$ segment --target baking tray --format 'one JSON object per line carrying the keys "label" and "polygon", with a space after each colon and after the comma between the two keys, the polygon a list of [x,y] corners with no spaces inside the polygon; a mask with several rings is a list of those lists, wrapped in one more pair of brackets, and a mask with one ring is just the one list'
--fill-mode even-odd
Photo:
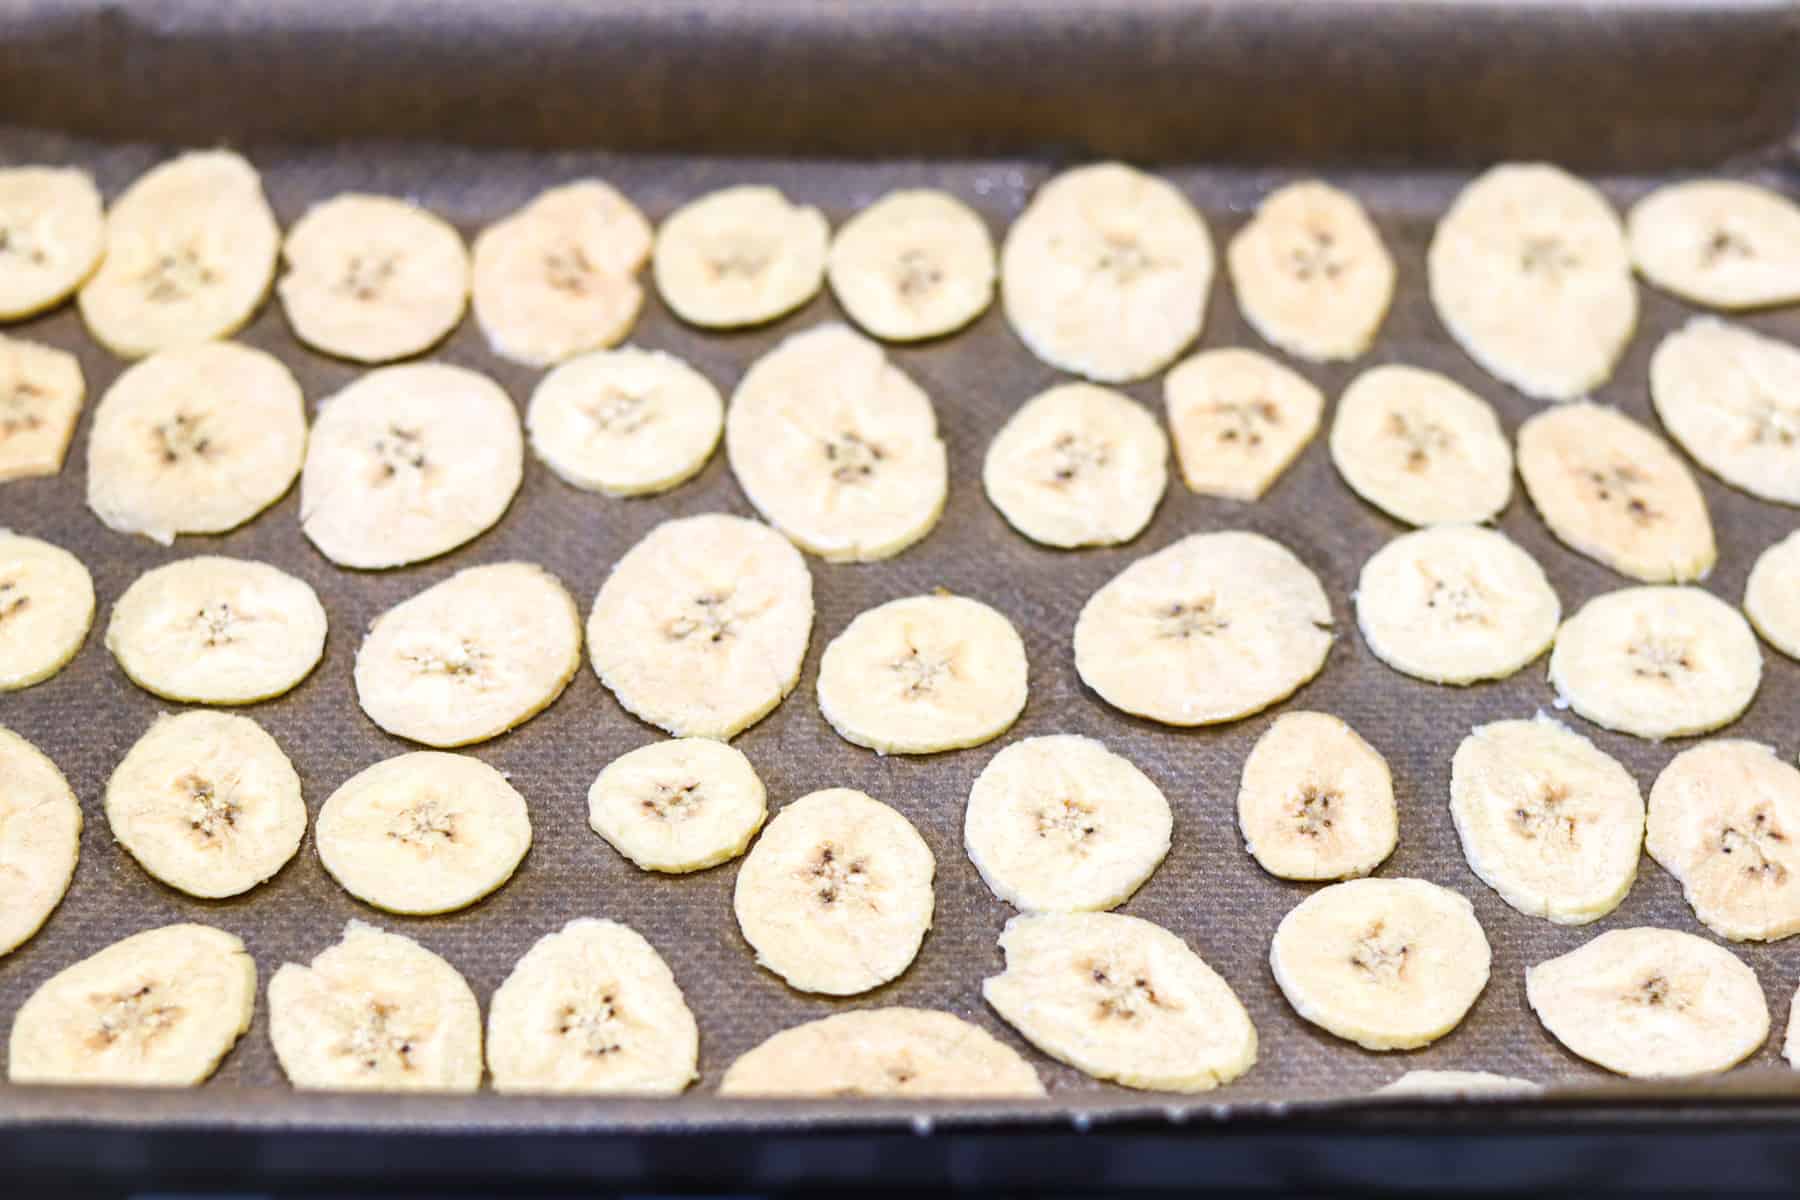
{"label": "baking tray", "polygon": [[[0,963],[0,1020],[54,971],[131,932],[177,920],[202,920],[243,935],[265,980],[280,962],[309,960],[357,916],[412,935],[459,967],[484,1004],[528,944],[577,915],[613,916],[641,930],[667,957],[702,1027],[701,1082],[678,1100],[310,1096],[287,1088],[268,1044],[266,1010],[203,1088],[160,1094],[0,1086],[0,1127],[65,1122],[160,1128],[592,1130],[775,1129],[1040,1120],[1276,1120],[1329,1109],[1413,1068],[1478,1068],[1566,1085],[1587,1111],[1796,1116],[1800,1094],[1775,1052],[1800,967],[1797,943],[1734,948],[1762,979],[1777,1033],[1741,1072],[1694,1088],[1627,1089],[1559,1049],[1525,1009],[1523,969],[1612,928],[1648,923],[1703,933],[1668,875],[1646,858],[1627,902],[1596,925],[1566,929],[1513,912],[1470,873],[1446,808],[1450,753],[1470,726],[1551,706],[1541,662],[1503,682],[1453,690],[1410,680],[1377,663],[1355,631],[1347,600],[1361,562],[1403,528],[1355,498],[1334,474],[1321,436],[1255,505],[1193,496],[1175,479],[1151,526],[1130,546],[1068,553],[1039,548],[1011,531],[980,493],[979,466],[989,438],[1021,401],[1060,378],[1025,352],[995,309],[958,336],[891,354],[932,396],[950,448],[950,502],[935,533],[884,564],[812,566],[818,615],[799,689],[737,742],[765,779],[774,807],[822,786],[853,786],[897,807],[919,827],[938,860],[936,923],[912,968],[894,983],[851,1001],[801,995],[755,965],[730,913],[735,864],[683,878],[641,874],[586,828],[585,790],[605,762],[662,735],[625,713],[585,667],[556,705],[517,731],[469,752],[508,773],[530,802],[536,842],[514,880],[458,915],[413,920],[373,913],[326,877],[310,842],[274,880],[234,901],[198,902],[155,883],[111,840],[100,804],[107,774],[166,704],[129,685],[100,643],[112,600],[144,569],[198,552],[239,555],[280,564],[317,588],[332,619],[325,661],[290,695],[249,709],[295,760],[310,812],[356,770],[412,747],[377,730],[355,707],[350,663],[371,618],[463,566],[517,558],[544,564],[587,604],[617,557],[663,519],[719,510],[753,516],[720,453],[695,480],[659,497],[615,501],[568,488],[533,459],[514,505],[495,529],[444,559],[388,573],[346,573],[323,560],[300,535],[294,493],[238,532],[161,547],[106,531],[82,504],[91,404],[121,372],[68,308],[7,329],[78,353],[91,397],[62,474],[0,487],[0,523],[71,548],[95,574],[98,630],[53,681],[0,698],[0,722],[38,743],[69,776],[88,818],[73,887],[43,932]],[[93,171],[107,197],[181,145],[233,143],[255,160],[284,227],[314,202],[351,188],[410,196],[471,234],[550,184],[592,174],[611,180],[655,219],[724,184],[768,181],[840,222],[892,187],[943,186],[973,205],[999,237],[1041,182],[1077,157],[1125,152],[1149,159],[1202,210],[1220,249],[1267,191],[1316,165],[1366,203],[1399,265],[1396,303],[1372,352],[1353,366],[1298,366],[1332,398],[1364,367],[1398,361],[1445,371],[1495,404],[1509,433],[1539,406],[1479,372],[1445,335],[1425,297],[1423,256],[1431,229],[1475,161],[1534,150],[1605,170],[1598,183],[1621,206],[1667,177],[1705,168],[1800,192],[1789,136],[1800,102],[1796,9],[1745,2],[1697,10],[1620,6],[1126,4],[1116,10],[929,5],[707,7],[436,6],[327,4],[289,13],[223,3],[38,5],[0,2],[0,162],[77,162]],[[1395,774],[1402,838],[1380,875],[1425,877],[1469,895],[1494,947],[1492,982],[1461,1027],[1424,1051],[1372,1055],[1301,1023],[1281,998],[1265,961],[1273,927],[1311,888],[1266,877],[1244,851],[1234,821],[1242,760],[1275,713],[1205,730],[1170,729],[1114,712],[1078,682],[1068,641],[1081,603],[1125,565],[1196,530],[1256,529],[1291,546],[1327,582],[1339,633],[1323,673],[1283,706],[1336,712],[1386,754]],[[1099,736],[1158,781],[1175,807],[1174,848],[1124,910],[1176,930],[1229,980],[1259,1026],[1259,1064],[1242,1080],[1206,1097],[1152,1095],[1100,1084],[1033,1051],[982,1006],[979,981],[1001,967],[995,939],[1011,911],[989,894],[960,848],[962,806],[975,774],[1006,741],[1050,732]],[[923,758],[882,758],[841,741],[819,716],[813,691],[822,646],[865,607],[941,587],[991,602],[1020,627],[1031,663],[1029,705],[1000,743]],[[975,1020],[1027,1054],[1051,1088],[1047,1101],[1007,1103],[721,1102],[712,1093],[732,1058],[781,1028],[839,1011],[888,1003],[944,1008]],[[841,316],[829,294],[766,329],[723,335],[684,328],[652,295],[631,340],[682,355],[728,393],[751,362],[789,334]],[[1738,494],[1699,471],[1722,553],[1707,588],[1736,603],[1754,555],[1800,523],[1800,514]],[[1498,523],[1544,565],[1567,611],[1627,582],[1554,542],[1521,494]],[[1692,310],[1645,288],[1640,328],[1602,399],[1655,426],[1644,381],[1650,350]],[[1732,733],[1800,751],[1800,666],[1766,649],[1762,692]],[[241,336],[289,365],[313,407],[360,372],[300,347],[271,302]],[[495,358],[468,320],[433,357],[489,373],[522,408],[539,374]],[[1221,271],[1199,347],[1265,347],[1242,320]],[[1648,784],[1678,748],[1610,734],[1567,718]],[[1252,63],[1220,68],[1203,121],[1178,82],[1222,61],[1221,42]],[[1407,101],[1421,81],[1442,78],[1471,120]],[[1354,17],[1393,32],[1386,52],[1331,41]],[[1405,129],[1345,121],[1328,83],[1378,117],[1412,113]],[[1800,341],[1800,308],[1746,317],[1752,328]],[[1488,31],[1478,79],[1443,76]],[[1506,1110],[1523,1121],[1567,1119],[1556,1101]],[[1052,96],[1030,62],[1072,69]],[[1160,414],[1160,380],[1124,389]],[[1550,114],[1539,77],[1579,101]],[[1288,122],[1255,115],[1252,92]],[[896,121],[888,95],[923,123]],[[981,46],[1000,55],[985,79]]]}

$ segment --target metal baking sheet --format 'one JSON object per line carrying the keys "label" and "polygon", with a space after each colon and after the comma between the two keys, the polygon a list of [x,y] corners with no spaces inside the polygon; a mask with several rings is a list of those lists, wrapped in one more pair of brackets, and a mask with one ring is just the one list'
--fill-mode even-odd
{"label": "metal baking sheet", "polygon": [[1800,101],[1800,11],[1788,0],[965,0],[337,0],[268,5],[251,0],[0,0],[0,120],[92,136],[184,143],[404,138],[506,147],[849,156],[1063,154],[1195,162],[1472,164],[1529,155],[1596,170],[1676,169],[1762,149],[1792,135]]}
{"label": "metal baking sheet", "polygon": [[[1242,504],[1191,495],[1176,478],[1148,530],[1128,547],[1067,553],[1037,547],[1011,531],[981,494],[978,469],[989,438],[1021,401],[1060,378],[1025,352],[996,309],[953,338],[890,353],[932,396],[950,448],[950,500],[940,526],[923,542],[884,564],[812,566],[818,616],[800,687],[773,715],[737,739],[779,805],[819,787],[851,785],[897,807],[919,827],[938,860],[936,921],[914,966],[895,983],[840,1001],[796,993],[755,965],[730,913],[735,864],[683,878],[642,874],[586,828],[585,789],[606,761],[662,735],[625,713],[586,668],[547,713],[471,753],[508,773],[530,802],[536,841],[517,876],[494,896],[458,915],[392,918],[354,902],[325,875],[310,841],[273,881],[229,902],[194,901],[153,882],[111,839],[100,804],[107,774],[166,704],[130,685],[100,643],[111,603],[142,570],[197,552],[268,560],[311,582],[332,619],[325,662],[292,694],[249,709],[295,760],[311,813],[350,774],[412,746],[379,732],[356,708],[349,670],[362,630],[384,609],[469,564],[526,558],[553,570],[586,606],[616,558],[661,520],[715,510],[753,516],[720,453],[695,480],[659,497],[618,501],[570,489],[532,459],[521,492],[497,528],[446,558],[385,574],[340,571],[301,537],[293,493],[238,532],[161,547],[106,531],[83,505],[91,407],[124,366],[91,342],[70,307],[6,329],[79,354],[91,401],[60,476],[0,485],[0,523],[73,549],[95,574],[98,624],[78,658],[51,682],[0,697],[0,722],[38,743],[67,774],[87,814],[80,865],[67,898],[38,937],[0,961],[0,1022],[47,976],[123,935],[176,920],[204,920],[242,935],[266,978],[281,962],[310,960],[355,916],[407,932],[460,968],[484,1004],[528,944],[577,915],[613,916],[641,930],[668,959],[702,1027],[701,1080],[686,1097],[662,1101],[304,1095],[285,1085],[268,1044],[266,1007],[211,1081],[195,1091],[157,1094],[0,1087],[0,1124],[49,1121],[291,1127],[645,1128],[902,1120],[1266,1116],[1354,1097],[1413,1068],[1475,1068],[1592,1089],[1610,1078],[1559,1049],[1525,1008],[1522,970],[1609,929],[1647,923],[1702,933],[1671,878],[1646,857],[1627,902],[1596,925],[1568,929],[1517,914],[1472,876],[1459,851],[1447,808],[1450,752],[1473,724],[1550,708],[1541,662],[1501,683],[1451,690],[1404,678],[1376,662],[1355,630],[1347,600],[1361,562],[1402,528],[1349,493],[1317,438],[1260,503]],[[1404,1054],[1365,1053],[1298,1020],[1280,997],[1265,960],[1275,923],[1312,889],[1268,878],[1244,852],[1234,821],[1241,762],[1275,713],[1212,729],[1175,730],[1117,714],[1078,682],[1068,642],[1080,604],[1123,566],[1196,530],[1253,529],[1285,542],[1325,579],[1339,630],[1324,672],[1277,711],[1314,708],[1342,715],[1389,758],[1401,810],[1400,846],[1379,874],[1428,878],[1469,895],[1494,947],[1492,982],[1465,1022],[1431,1048]],[[1154,1096],[1100,1084],[1035,1052],[983,1007],[978,985],[1001,966],[995,938],[1011,910],[991,896],[960,848],[962,807],[974,775],[1006,741],[1059,731],[1097,736],[1138,763],[1168,794],[1177,815],[1170,857],[1123,910],[1176,930],[1225,976],[1249,1008],[1262,1037],[1258,1065],[1240,1081],[1205,1097]],[[1066,163],[1047,153],[1011,158],[758,158],[435,145],[366,139],[329,144],[244,138],[215,105],[216,132],[184,142],[234,141],[256,161],[284,226],[315,202],[350,188],[410,196],[471,234],[550,184],[593,174],[611,180],[657,221],[683,201],[732,182],[770,182],[841,221],[895,186],[943,186],[973,205],[999,238],[1037,186]],[[822,646],[867,606],[939,587],[986,600],[1014,619],[1031,657],[1031,698],[1017,726],[996,744],[924,758],[882,758],[841,741],[819,716],[813,690]],[[711,1095],[732,1058],[783,1027],[846,1009],[889,1003],[950,1009],[1025,1052],[1051,1088],[1046,1102],[989,1105],[723,1102]],[[1448,340],[1424,296],[1424,246],[1465,170],[1327,170],[1366,203],[1398,262],[1396,303],[1372,352],[1353,366],[1297,366],[1333,399],[1359,369],[1399,361],[1444,371],[1495,404],[1509,433],[1540,406],[1485,376]],[[683,327],[652,294],[631,340],[686,357],[728,394],[750,363],[790,333],[842,317],[828,293],[771,327],[723,336]],[[1735,604],[1755,555],[1800,523],[1800,513],[1751,499],[1697,471],[1719,534],[1721,561],[1704,586]],[[91,168],[108,197],[180,145],[0,128],[0,162],[68,162]],[[1733,948],[1759,972],[1776,1024],[1771,1043],[1721,1085],[1719,1100],[1800,1099],[1777,1055],[1800,953],[1787,943]],[[1178,152],[1160,170],[1200,207],[1221,249],[1264,193],[1303,170],[1182,165]],[[1520,493],[1498,523],[1544,564],[1568,611],[1625,581],[1554,542]],[[1614,379],[1596,395],[1655,427],[1644,378],[1651,349],[1693,310],[1644,287],[1640,326]],[[1790,761],[1800,748],[1800,666],[1767,649],[1758,702],[1729,733],[1773,743]],[[241,337],[287,363],[315,405],[359,373],[300,347],[271,301]],[[539,375],[492,356],[470,320],[433,357],[491,374],[522,408]],[[1800,194],[1800,175],[1776,144],[1756,154],[1691,162]],[[1242,319],[1221,272],[1198,347],[1264,346]],[[1625,763],[1644,789],[1678,749],[1599,731],[1564,717]],[[1745,317],[1751,327],[1800,342],[1800,308]],[[1623,206],[1667,174],[1602,177],[1598,181]],[[1124,389],[1161,415],[1160,380]]]}

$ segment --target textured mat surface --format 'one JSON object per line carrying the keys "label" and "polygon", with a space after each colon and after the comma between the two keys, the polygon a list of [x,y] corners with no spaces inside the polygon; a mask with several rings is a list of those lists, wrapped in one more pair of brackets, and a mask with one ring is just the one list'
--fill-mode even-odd
{"label": "textured mat surface", "polygon": [[[267,1040],[266,1009],[205,1088],[146,1106],[137,1096],[0,1088],[0,1121],[49,1118],[238,1123],[602,1125],[867,1117],[890,1107],[723,1105],[709,1095],[735,1055],[787,1025],[857,1006],[906,1003],[954,1010],[1025,1050],[1051,1087],[1051,1101],[1012,1112],[1196,1111],[1354,1096],[1413,1068],[1473,1068],[1586,1085],[1606,1077],[1560,1050],[1525,1008],[1523,969],[1608,929],[1647,923],[1702,933],[1671,878],[1647,858],[1627,902],[1594,927],[1561,928],[1512,911],[1465,866],[1447,810],[1450,752],[1473,724],[1550,708],[1542,661],[1506,681],[1463,690],[1429,686],[1382,667],[1355,632],[1348,597],[1363,560],[1403,528],[1353,496],[1331,468],[1322,433],[1260,503],[1245,505],[1191,495],[1176,476],[1150,527],[1130,546],[1063,554],[1015,535],[981,494],[979,465],[991,435],[1022,401],[1059,378],[1022,348],[996,308],[956,337],[891,353],[933,399],[950,448],[950,502],[936,531],[893,561],[850,567],[811,561],[819,617],[799,688],[775,713],[735,741],[761,772],[774,807],[822,786],[853,785],[898,808],[920,828],[938,860],[936,923],[913,967],[893,985],[851,1001],[799,995],[756,966],[731,917],[734,864],[680,879],[641,874],[586,828],[585,789],[608,760],[662,735],[626,714],[585,666],[556,705],[514,733],[469,751],[507,772],[530,802],[536,841],[517,877],[490,899],[460,914],[426,919],[387,918],[354,902],[322,871],[310,838],[275,880],[232,902],[197,902],[153,882],[111,839],[100,805],[107,774],[166,704],[130,685],[100,643],[112,602],[142,570],[188,555],[214,552],[267,560],[311,582],[332,622],[325,662],[291,695],[247,709],[295,760],[312,814],[339,783],[371,763],[411,747],[378,731],[356,708],[350,665],[364,629],[384,609],[469,564],[527,558],[558,574],[585,608],[616,558],[663,519],[718,510],[753,516],[720,452],[697,479],[665,495],[623,502],[570,489],[532,458],[520,494],[496,529],[443,559],[389,573],[347,573],[321,558],[300,534],[294,493],[238,532],[161,547],[106,531],[82,503],[91,408],[123,366],[89,340],[71,307],[7,329],[78,353],[91,399],[61,475],[0,486],[0,523],[73,549],[94,572],[100,607],[95,631],[76,660],[51,682],[0,698],[0,722],[38,743],[67,774],[87,814],[80,866],[67,899],[36,939],[0,962],[0,1022],[52,972],[130,932],[176,920],[204,920],[243,935],[265,980],[282,961],[307,961],[356,916],[407,932],[459,967],[484,1003],[529,943],[578,915],[607,915],[633,924],[667,956],[702,1026],[702,1083],[671,1103],[299,1097],[284,1084]],[[1081,603],[1125,565],[1193,531],[1249,528],[1282,540],[1326,580],[1338,628],[1324,673],[1276,711],[1307,708],[1340,714],[1389,758],[1402,814],[1399,849],[1379,873],[1430,879],[1469,895],[1494,947],[1492,982],[1464,1024],[1430,1049],[1403,1055],[1367,1054],[1296,1019],[1267,969],[1268,940],[1280,917],[1311,889],[1271,879],[1245,853],[1234,822],[1238,770],[1274,712],[1222,727],[1182,732],[1122,716],[1078,682],[1069,637]],[[1036,1054],[983,1007],[978,984],[1001,966],[994,940],[1011,910],[990,895],[961,849],[962,808],[974,775],[1006,741],[1058,731],[1095,735],[1137,762],[1172,799],[1176,825],[1169,859],[1123,910],[1175,929],[1228,979],[1262,1034],[1259,1065],[1232,1087],[1193,1102],[1110,1089]],[[1056,164],[1046,159],[837,161],[446,149],[379,141],[310,148],[247,142],[284,227],[313,203],[349,188],[411,196],[471,234],[551,184],[591,174],[611,180],[657,221],[682,202],[726,183],[768,182],[823,208],[835,226],[894,186],[944,186],[976,207],[998,238]],[[882,758],[841,741],[820,717],[813,690],[822,646],[867,606],[939,587],[983,599],[1010,615],[1031,657],[1030,703],[1001,743],[925,758]],[[1424,249],[1434,222],[1467,175],[1447,172],[1331,172],[1368,206],[1399,265],[1397,300],[1373,350],[1356,365],[1298,368],[1333,400],[1357,370],[1396,361],[1446,371],[1496,405],[1509,435],[1539,406],[1484,375],[1449,341],[1425,298]],[[652,295],[631,341],[683,355],[728,394],[750,363],[787,335],[842,316],[827,294],[769,328],[723,336],[682,327]],[[1722,548],[1707,589],[1736,604],[1756,554],[1800,523],[1800,513],[1751,499],[1697,470]],[[71,162],[92,168],[109,198],[175,147],[0,132],[0,162]],[[1299,173],[1174,166],[1161,170],[1201,208],[1220,251],[1263,193]],[[1568,611],[1626,581],[1555,543],[1518,489],[1498,525],[1540,560]],[[1771,742],[1789,762],[1800,748],[1800,666],[1768,649],[1757,703],[1728,733]],[[1644,287],[1641,322],[1618,373],[1597,397],[1656,427],[1644,379],[1650,352],[1692,310]],[[271,301],[241,337],[285,361],[304,385],[309,413],[359,372],[301,347]],[[1735,947],[1758,970],[1777,1031],[1753,1064],[1771,1069],[1800,966],[1800,948]],[[493,357],[471,320],[432,356],[491,374],[523,409],[539,374]],[[1241,318],[1221,271],[1198,347],[1264,346]],[[1644,790],[1677,749],[1602,732],[1567,718],[1628,766]],[[1747,317],[1761,331],[1800,341],[1800,309]],[[1622,207],[1654,182],[1641,175],[1600,181]],[[1796,190],[1767,158],[1746,160],[1736,173]],[[1125,389],[1162,417],[1161,381]],[[1783,1072],[1734,1078],[1739,1087],[1783,1087]]]}

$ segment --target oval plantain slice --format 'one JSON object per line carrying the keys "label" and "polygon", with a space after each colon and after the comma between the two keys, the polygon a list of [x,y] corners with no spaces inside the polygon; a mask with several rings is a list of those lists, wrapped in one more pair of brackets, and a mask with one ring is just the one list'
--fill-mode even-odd
{"label": "oval plantain slice", "polygon": [[1573,1053],[1611,1071],[1632,1077],[1677,1078],[1720,1073],[1752,1054],[1767,1038],[1770,1022],[1766,1001],[1754,972],[1729,951],[1692,934],[1665,929],[1629,928],[1609,930],[1570,952],[1526,969],[1526,993],[1529,1006],[1552,1036]]}
{"label": "oval plantain slice", "polygon": [[83,284],[77,296],[80,313],[94,338],[119,356],[136,358],[178,346],[229,337],[248,322],[267,294],[274,275],[281,234],[254,167],[239,155],[223,150],[189,152],[162,163],[141,176],[115,200],[106,218],[105,254],[98,269]]}
{"label": "oval plantain slice", "polygon": [[1145,920],[1114,913],[1020,915],[1009,920],[1000,937],[1005,971],[983,981],[982,995],[1001,1017],[1039,1050],[1094,1077],[1141,1089],[1193,1093],[1212,1090],[1243,1075],[1256,1061],[1259,1041],[1251,1018],[1227,982],[1178,936]]}

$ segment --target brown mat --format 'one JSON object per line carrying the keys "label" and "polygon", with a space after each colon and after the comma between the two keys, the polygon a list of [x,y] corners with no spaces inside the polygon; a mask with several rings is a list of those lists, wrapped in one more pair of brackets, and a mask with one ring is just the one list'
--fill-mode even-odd
{"label": "brown mat", "polygon": [[[843,1002],[797,994],[755,965],[730,913],[735,864],[679,879],[641,874],[586,828],[585,789],[606,761],[661,734],[624,713],[585,666],[559,702],[518,731],[471,751],[509,774],[531,803],[536,842],[516,878],[490,899],[460,914],[426,919],[387,918],[350,899],[323,872],[310,841],[273,881],[232,902],[193,901],[154,882],[111,840],[100,804],[107,774],[165,704],[129,684],[100,643],[112,601],[147,567],[212,551],[271,561],[311,582],[332,621],[325,662],[291,695],[247,710],[294,758],[311,810],[363,766],[412,747],[379,732],[356,708],[349,671],[362,630],[387,607],[469,564],[524,558],[548,567],[587,605],[616,557],[662,519],[717,510],[752,515],[720,452],[697,479],[663,496],[621,502],[573,490],[531,459],[520,495],[496,529],[443,560],[379,575],[337,570],[300,536],[294,493],[238,532],[164,547],[107,532],[83,506],[88,413],[60,476],[0,486],[0,523],[71,548],[93,571],[101,605],[96,630],[76,660],[51,682],[0,698],[0,722],[38,743],[67,774],[87,813],[80,866],[66,901],[35,940],[0,961],[0,1021],[52,972],[128,933],[180,919],[210,922],[243,935],[265,980],[280,962],[310,959],[354,916],[412,935],[460,968],[484,1003],[528,944],[577,915],[605,915],[631,923],[667,956],[702,1026],[702,1080],[687,1098],[668,1102],[354,1098],[295,1095],[282,1080],[268,1041],[265,1009],[207,1086],[148,1104],[133,1094],[0,1088],[0,1122],[45,1119],[319,1125],[632,1126],[874,1117],[894,1106],[722,1104],[709,1096],[732,1058],[782,1027],[853,1007],[903,1003],[954,1010],[1025,1050],[1052,1089],[1047,1105],[929,1108],[935,1114],[1250,1112],[1361,1093],[1413,1068],[1472,1068],[1587,1086],[1608,1077],[1560,1050],[1525,1009],[1522,970],[1608,929],[1648,923],[1703,933],[1670,877],[1647,858],[1627,902],[1597,925],[1567,929],[1515,913],[1470,873],[1446,810],[1450,752],[1473,724],[1550,707],[1541,662],[1504,682],[1462,690],[1417,683],[1378,664],[1355,631],[1347,598],[1362,561],[1403,528],[1360,501],[1336,478],[1321,434],[1260,503],[1245,505],[1190,495],[1177,478],[1148,530],[1127,548],[1058,553],[1025,542],[989,506],[978,485],[982,453],[1005,416],[1058,376],[1024,351],[996,309],[948,341],[893,351],[893,359],[932,395],[950,447],[950,502],[937,531],[893,561],[840,567],[811,560],[819,615],[801,686],[774,714],[738,739],[779,805],[818,787],[851,785],[895,806],[918,825],[938,859],[937,920],[915,964],[898,982]],[[969,785],[999,744],[924,758],[881,758],[841,741],[819,716],[813,690],[822,646],[867,606],[940,586],[986,600],[1010,615],[1024,636],[1032,667],[1030,704],[1007,740],[1059,731],[1095,735],[1134,760],[1162,786],[1176,808],[1174,850],[1125,911],[1175,929],[1227,978],[1251,1011],[1263,1043],[1256,1069],[1228,1089],[1194,1100],[1103,1086],[1032,1051],[981,1004],[979,981],[1001,965],[994,940],[1011,910],[991,896],[961,850],[960,821]],[[1244,851],[1234,821],[1241,761],[1274,714],[1208,730],[1172,730],[1115,713],[1077,680],[1068,639],[1080,604],[1124,565],[1193,531],[1236,528],[1261,531],[1287,544],[1327,582],[1339,637],[1322,675],[1284,706],[1338,713],[1389,757],[1401,808],[1400,846],[1380,874],[1434,879],[1471,897],[1494,948],[1492,982],[1464,1024],[1432,1047],[1406,1055],[1365,1053],[1296,1019],[1273,984],[1265,956],[1275,923],[1311,889],[1265,876]],[[349,187],[411,196],[471,234],[550,184],[592,173],[611,180],[658,221],[680,202],[725,184],[763,180],[822,207],[835,225],[891,187],[944,186],[977,207],[998,237],[1053,168],[1042,160],[844,162],[462,151],[366,143],[326,149],[249,147],[284,227],[315,202]],[[1495,404],[1509,433],[1539,406],[1483,375],[1445,336],[1424,295],[1424,248],[1433,224],[1466,174],[1333,173],[1365,201],[1399,263],[1397,300],[1373,351],[1355,366],[1299,367],[1333,399],[1359,368],[1401,361],[1447,372]],[[789,333],[841,316],[828,295],[768,329],[723,336],[685,328],[652,296],[631,340],[684,356],[728,393],[750,363]],[[1754,500],[1699,472],[1722,548],[1707,588],[1735,604],[1756,554],[1800,523],[1797,512]],[[0,160],[84,163],[110,198],[168,148],[91,142],[0,130]],[[1201,207],[1220,250],[1263,193],[1294,173],[1179,167],[1162,171]],[[1554,542],[1520,493],[1498,524],[1544,564],[1568,611],[1625,581]],[[1734,1075],[1733,1091],[1792,1093],[1776,1051],[1800,964],[1796,943],[1734,948],[1760,974],[1776,1032],[1752,1062],[1769,1076]],[[1758,702],[1729,734],[1772,742],[1790,762],[1800,747],[1800,666],[1768,649]],[[1597,395],[1654,426],[1644,375],[1652,348],[1692,310],[1644,287],[1641,325],[1617,374]],[[272,301],[242,337],[291,366],[313,406],[359,373],[300,347]],[[6,330],[79,353],[93,403],[121,371],[68,308]],[[523,408],[538,374],[496,359],[468,320],[435,356],[491,374]],[[1648,785],[1677,748],[1610,734],[1568,718]],[[1242,320],[1223,277],[1215,286],[1200,347],[1264,346]],[[1751,327],[1800,342],[1800,308],[1746,318]],[[1644,192],[1651,179],[1612,177],[1601,184],[1621,206]],[[1735,173],[1794,189],[1778,164],[1746,162]],[[1160,380],[1125,389],[1161,414]]]}

